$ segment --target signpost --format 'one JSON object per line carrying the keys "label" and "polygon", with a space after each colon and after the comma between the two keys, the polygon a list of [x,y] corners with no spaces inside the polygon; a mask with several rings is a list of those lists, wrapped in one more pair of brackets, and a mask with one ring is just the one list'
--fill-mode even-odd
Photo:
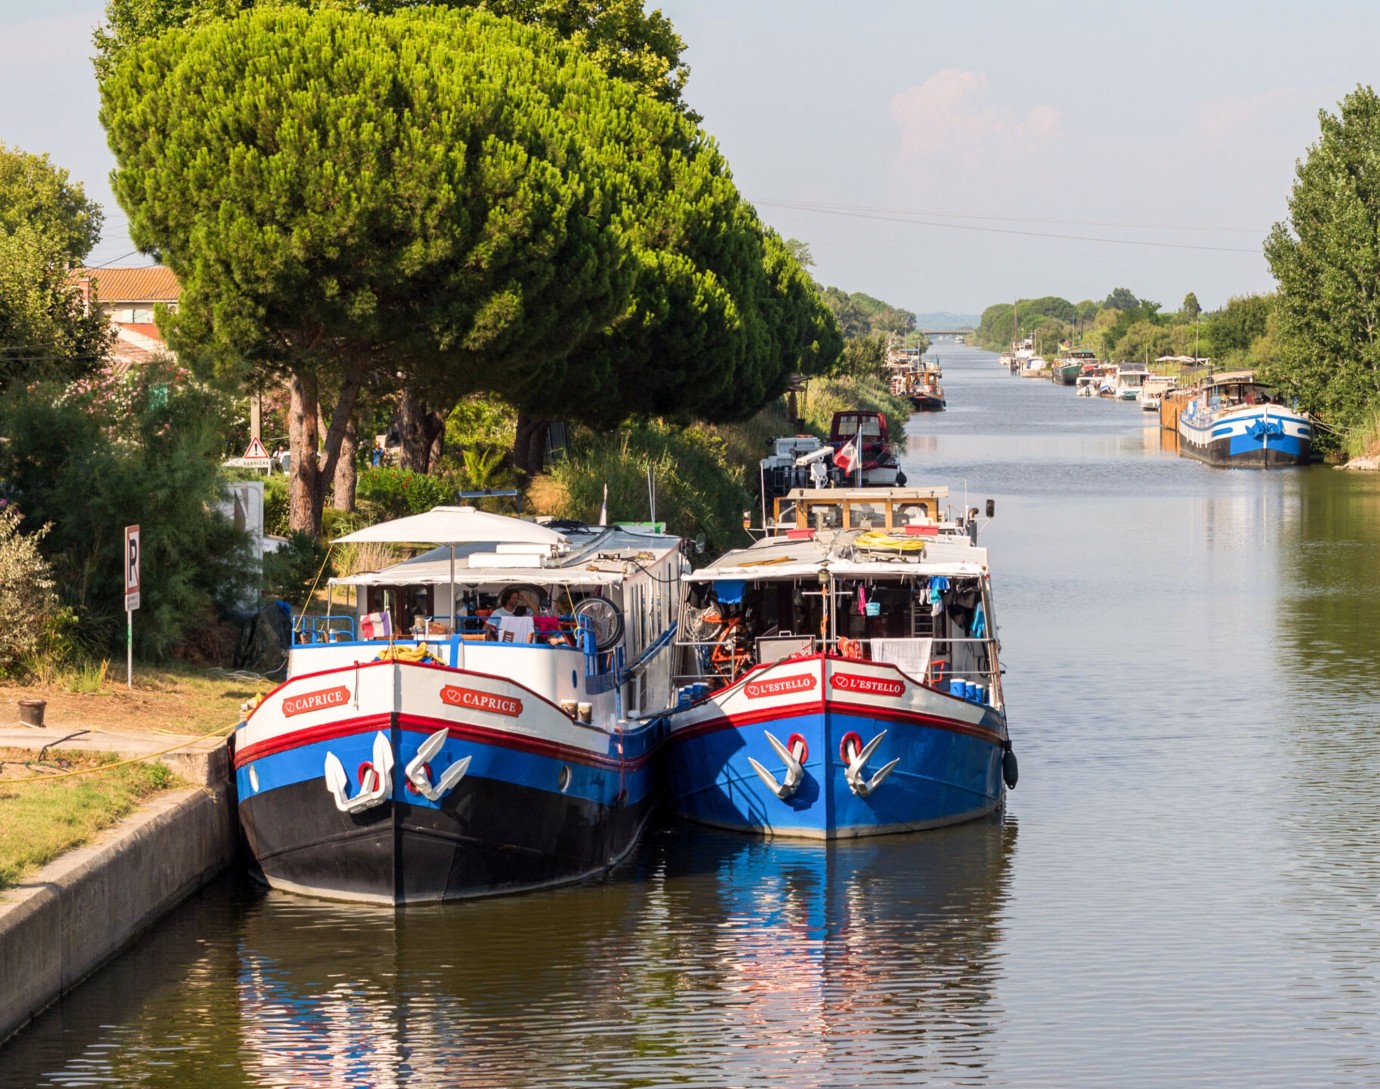
{"label": "signpost", "polygon": [[135,525],[126,527],[125,532],[124,566],[125,596],[125,606],[127,614],[127,684],[132,690],[132,612],[140,607],[140,527]]}

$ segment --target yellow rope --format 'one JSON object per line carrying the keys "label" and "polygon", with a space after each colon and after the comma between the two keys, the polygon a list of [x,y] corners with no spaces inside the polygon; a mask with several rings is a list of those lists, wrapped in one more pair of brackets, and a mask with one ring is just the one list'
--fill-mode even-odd
{"label": "yellow rope", "polygon": [[306,609],[310,604],[333,549],[333,545],[328,545],[321,564],[306,597],[306,599],[298,616],[297,624],[293,627],[294,635],[300,634],[305,617]]}
{"label": "yellow rope", "polygon": [[64,778],[100,773],[131,764],[145,762],[151,759],[189,746],[207,738],[216,737],[226,737],[236,728],[237,724],[220,731],[213,731],[189,742],[183,742],[160,751],[108,764],[103,764],[88,768],[21,779],[0,779],[0,789],[17,784],[36,782],[49,782]]}

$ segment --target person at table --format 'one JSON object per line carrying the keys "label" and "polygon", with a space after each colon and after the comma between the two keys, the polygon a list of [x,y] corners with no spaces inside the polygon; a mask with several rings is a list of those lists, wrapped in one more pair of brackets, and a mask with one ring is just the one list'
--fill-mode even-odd
{"label": "person at table", "polygon": [[484,632],[486,639],[496,639],[501,618],[519,615],[515,610],[520,607],[521,598],[518,590],[510,587],[502,592],[499,597],[499,605],[491,611],[485,621]]}

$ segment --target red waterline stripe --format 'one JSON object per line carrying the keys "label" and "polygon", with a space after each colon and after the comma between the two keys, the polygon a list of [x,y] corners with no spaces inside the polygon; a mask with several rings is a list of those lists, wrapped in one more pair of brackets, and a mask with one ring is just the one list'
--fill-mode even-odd
{"label": "red waterline stripe", "polygon": [[649,752],[641,756],[622,759],[608,754],[575,748],[527,735],[501,731],[471,724],[460,724],[411,714],[406,721],[400,721],[401,728],[414,732],[429,734],[442,727],[446,728],[450,737],[585,765],[597,768],[638,770],[650,762],[653,755]]}
{"label": "red waterline stripe", "polygon": [[236,749],[234,763],[237,768],[248,762],[291,749],[370,730],[389,727],[392,715],[388,713],[354,716],[344,721],[339,720],[311,727],[289,730],[251,745]]}

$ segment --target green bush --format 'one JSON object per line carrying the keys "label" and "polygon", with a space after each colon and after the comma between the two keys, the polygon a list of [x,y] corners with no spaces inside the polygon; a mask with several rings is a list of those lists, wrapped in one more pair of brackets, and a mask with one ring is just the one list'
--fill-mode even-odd
{"label": "green bush", "polygon": [[22,516],[13,507],[0,510],[0,613],[6,620],[0,627],[0,677],[22,672],[21,664],[38,652],[60,611],[51,567],[40,552],[39,543],[49,530],[47,526],[27,535],[18,532]]}
{"label": "green bush", "polygon": [[141,607],[134,629],[137,653],[159,659],[212,609],[228,612],[254,582],[244,537],[213,508],[220,494],[219,472],[227,399],[194,382],[170,363],[153,363],[126,377],[89,379],[68,388],[41,385],[12,392],[0,408],[0,431],[10,439],[0,446],[0,476],[30,523],[53,525],[40,546],[53,571],[59,598],[77,617],[72,639],[89,658],[108,657],[124,643],[125,623],[123,594],[124,526],[141,525]]}
{"label": "green bush", "polygon": [[453,474],[430,475],[396,467],[380,466],[361,471],[357,479],[356,504],[364,524],[393,519],[430,510],[434,506],[455,503],[456,492],[460,489]]}
{"label": "green bush", "polygon": [[274,551],[265,554],[263,566],[263,587],[267,592],[294,605],[296,611],[302,611],[314,586],[321,585],[336,573],[328,560],[329,548],[306,531],[294,531],[286,535],[287,542]]}
{"label": "green bush", "polygon": [[690,539],[703,535],[708,549],[715,553],[748,543],[742,527],[742,512],[751,506],[742,465],[729,459],[726,441],[698,424],[683,428],[658,422],[633,425],[615,434],[580,433],[573,449],[549,468],[565,497],[564,509],[554,513],[593,524],[598,521],[606,484],[608,486],[608,521],[647,521],[650,515],[648,469],[655,478],[657,520],[665,522],[668,532]]}

